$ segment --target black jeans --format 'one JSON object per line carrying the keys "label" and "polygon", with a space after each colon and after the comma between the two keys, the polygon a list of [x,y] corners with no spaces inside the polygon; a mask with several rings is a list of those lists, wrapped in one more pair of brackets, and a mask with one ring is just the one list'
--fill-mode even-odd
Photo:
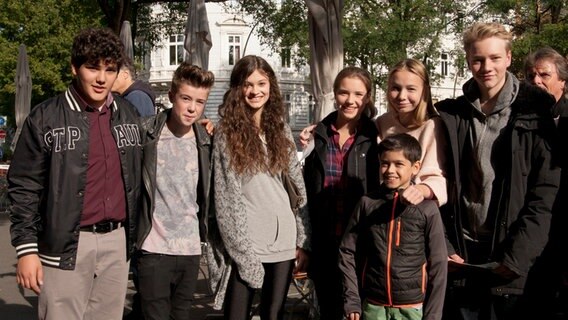
{"label": "black jeans", "polygon": [[[263,320],[279,320],[283,319],[284,311],[284,306],[292,275],[293,266],[294,260],[272,263],[263,263],[265,274],[261,291],[260,312],[260,318]],[[255,290],[247,285],[238,274],[237,267],[234,263],[229,281],[224,303],[224,319],[229,320],[248,320],[250,317],[251,308],[255,292]]]}
{"label": "black jeans", "polygon": [[139,278],[139,290],[144,318],[146,320],[190,319],[190,311],[197,282],[200,260],[200,256],[182,256],[145,253],[139,256],[137,266]]}
{"label": "black jeans", "polygon": [[309,274],[315,286],[320,315],[320,319],[331,320],[340,320],[344,319],[342,274],[338,266],[338,258],[339,246],[331,243],[326,248],[322,248],[313,254],[313,258],[310,263],[311,268]]}

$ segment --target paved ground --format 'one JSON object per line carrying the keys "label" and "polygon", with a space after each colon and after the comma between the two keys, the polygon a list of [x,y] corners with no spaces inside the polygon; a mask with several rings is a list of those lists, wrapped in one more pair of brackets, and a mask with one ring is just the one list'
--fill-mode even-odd
{"label": "paved ground", "polygon": [[[16,283],[15,274],[16,261],[14,248],[10,245],[9,222],[7,214],[0,212],[0,319],[5,320],[28,320],[37,319],[37,297],[33,292],[19,288]],[[196,320],[215,319],[220,319],[220,313],[212,309],[211,305],[212,299],[211,295],[207,292],[206,279],[206,268],[200,273],[194,302],[192,319]],[[286,317],[287,320],[293,320],[308,319],[309,308],[307,304],[299,299],[301,296],[293,285],[291,285],[286,306],[288,313]],[[130,283],[125,306],[125,315],[130,312],[132,296],[134,292],[132,283]],[[252,319],[259,319],[257,316]]]}

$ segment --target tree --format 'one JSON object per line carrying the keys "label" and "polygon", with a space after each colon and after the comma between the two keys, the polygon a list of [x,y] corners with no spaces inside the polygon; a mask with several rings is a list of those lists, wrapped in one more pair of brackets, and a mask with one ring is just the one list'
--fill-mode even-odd
{"label": "tree", "polygon": [[[470,6],[467,2],[448,0],[345,0],[343,27],[345,65],[358,65],[370,71],[377,85],[384,86],[388,68],[403,58],[410,57],[418,58],[427,64],[438,59],[441,48],[441,38],[448,34],[461,34],[464,23],[475,20],[482,14],[480,6]],[[229,9],[250,15],[254,24],[254,28],[264,44],[274,50],[284,47],[290,47],[295,49],[297,64],[303,64],[309,59],[307,9],[305,0],[264,1],[258,0],[238,0],[227,4]]]}
{"label": "tree", "polygon": [[259,35],[261,43],[275,52],[279,52],[283,49],[288,49],[294,52],[293,57],[294,63],[297,67],[305,65],[309,56],[308,26],[307,17],[307,8],[304,0],[289,0],[277,2],[273,1],[252,0],[254,1],[240,0],[239,1],[230,3],[224,5],[226,10],[233,13],[238,14],[242,13],[250,17],[253,22],[252,31]]}
{"label": "tree", "polygon": [[[151,50],[160,43],[164,35],[177,34],[183,33],[184,28],[187,17],[187,11],[189,6],[190,0],[181,1],[169,0],[97,0],[98,5],[104,14],[104,23],[117,34],[119,34],[123,22],[127,20],[131,22],[132,26],[132,36],[135,41],[135,56],[140,57]],[[153,6],[160,3],[161,9],[157,12],[153,10]],[[204,2],[224,2],[228,0],[207,0]]]}
{"label": "tree", "polygon": [[26,44],[33,86],[32,93],[32,106],[64,90],[71,80],[70,57],[71,46],[73,37],[80,29],[90,26],[100,26],[102,15],[97,6],[90,0],[5,0],[0,15],[0,112],[4,115],[9,115],[9,124],[14,125],[14,100],[15,88],[14,81],[19,44]]}
{"label": "tree", "polygon": [[568,41],[564,35],[568,30],[568,13],[566,9],[566,1],[560,0],[495,0],[487,3],[488,11],[498,16],[511,25],[511,30],[515,37],[513,44],[513,58],[511,71],[522,77],[524,59],[528,54],[537,49],[544,46],[548,46],[552,47],[564,56],[568,53]]}

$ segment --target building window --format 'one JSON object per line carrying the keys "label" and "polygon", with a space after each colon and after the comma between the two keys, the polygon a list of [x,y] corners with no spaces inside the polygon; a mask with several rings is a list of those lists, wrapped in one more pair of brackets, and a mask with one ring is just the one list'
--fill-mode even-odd
{"label": "building window", "polygon": [[442,53],[441,56],[441,75],[444,76],[448,76],[448,65],[449,67],[448,54],[446,53]]}
{"label": "building window", "polygon": [[290,68],[291,66],[291,49],[287,48],[285,48],[281,50],[281,66],[284,68]]}
{"label": "building window", "polygon": [[283,95],[283,100],[286,110],[286,122],[289,123],[290,123],[292,109],[292,105],[291,94],[288,93]]}
{"label": "building window", "polygon": [[241,36],[235,35],[229,35],[228,37],[229,51],[228,62],[229,60],[229,65],[234,65],[241,57]]}
{"label": "building window", "polygon": [[178,35],[174,35],[170,36],[169,41],[169,52],[170,60],[169,64],[172,65],[179,65],[184,59],[184,35],[180,34]]}
{"label": "building window", "polygon": [[310,94],[308,97],[308,123],[312,124],[313,123],[314,123],[316,118],[315,111],[315,101],[312,95]]}
{"label": "building window", "polygon": [[457,71],[457,75],[458,77],[463,78],[466,76],[466,69],[464,65],[465,64],[463,60],[465,60],[462,58],[458,58],[457,60],[456,58],[455,64]]}

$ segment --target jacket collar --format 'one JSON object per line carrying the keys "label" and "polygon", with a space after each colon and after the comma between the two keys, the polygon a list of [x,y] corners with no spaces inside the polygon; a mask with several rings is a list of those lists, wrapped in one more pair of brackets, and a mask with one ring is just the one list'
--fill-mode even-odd
{"label": "jacket collar", "polygon": [[[354,144],[359,144],[365,141],[372,139],[376,139],[378,134],[374,122],[369,119],[365,114],[362,114],[359,121],[357,132]],[[334,111],[324,118],[316,127],[314,131],[314,135],[318,135],[328,144],[328,136],[327,131],[335,122],[337,118],[337,111]]]}
{"label": "jacket collar", "polygon": [[[154,125],[150,125],[147,129],[148,135],[153,139],[159,137],[163,128],[171,114],[172,110],[171,108],[163,111],[154,116],[149,118],[148,120],[152,119],[151,123]],[[201,146],[204,145],[211,145],[211,138],[202,125],[196,122],[200,120],[205,118],[203,116],[195,122],[192,126],[196,139],[197,144]]]}
{"label": "jacket collar", "polygon": [[[497,100],[494,108],[490,114],[498,113],[502,110],[512,105],[516,98],[519,90],[520,84],[519,80],[511,73],[507,72],[506,76],[506,80],[503,86],[497,97]],[[463,85],[463,91],[465,96],[470,103],[477,111],[481,112],[480,102],[480,98],[481,94],[477,83],[473,77]]]}
{"label": "jacket collar", "polygon": [[[80,112],[84,112],[89,105],[82,99],[80,95],[74,87],[72,83],[64,93],[65,100],[66,100],[69,108],[73,111]],[[107,107],[111,108],[113,112],[119,110],[113,96],[109,92],[109,95],[105,104]]]}

